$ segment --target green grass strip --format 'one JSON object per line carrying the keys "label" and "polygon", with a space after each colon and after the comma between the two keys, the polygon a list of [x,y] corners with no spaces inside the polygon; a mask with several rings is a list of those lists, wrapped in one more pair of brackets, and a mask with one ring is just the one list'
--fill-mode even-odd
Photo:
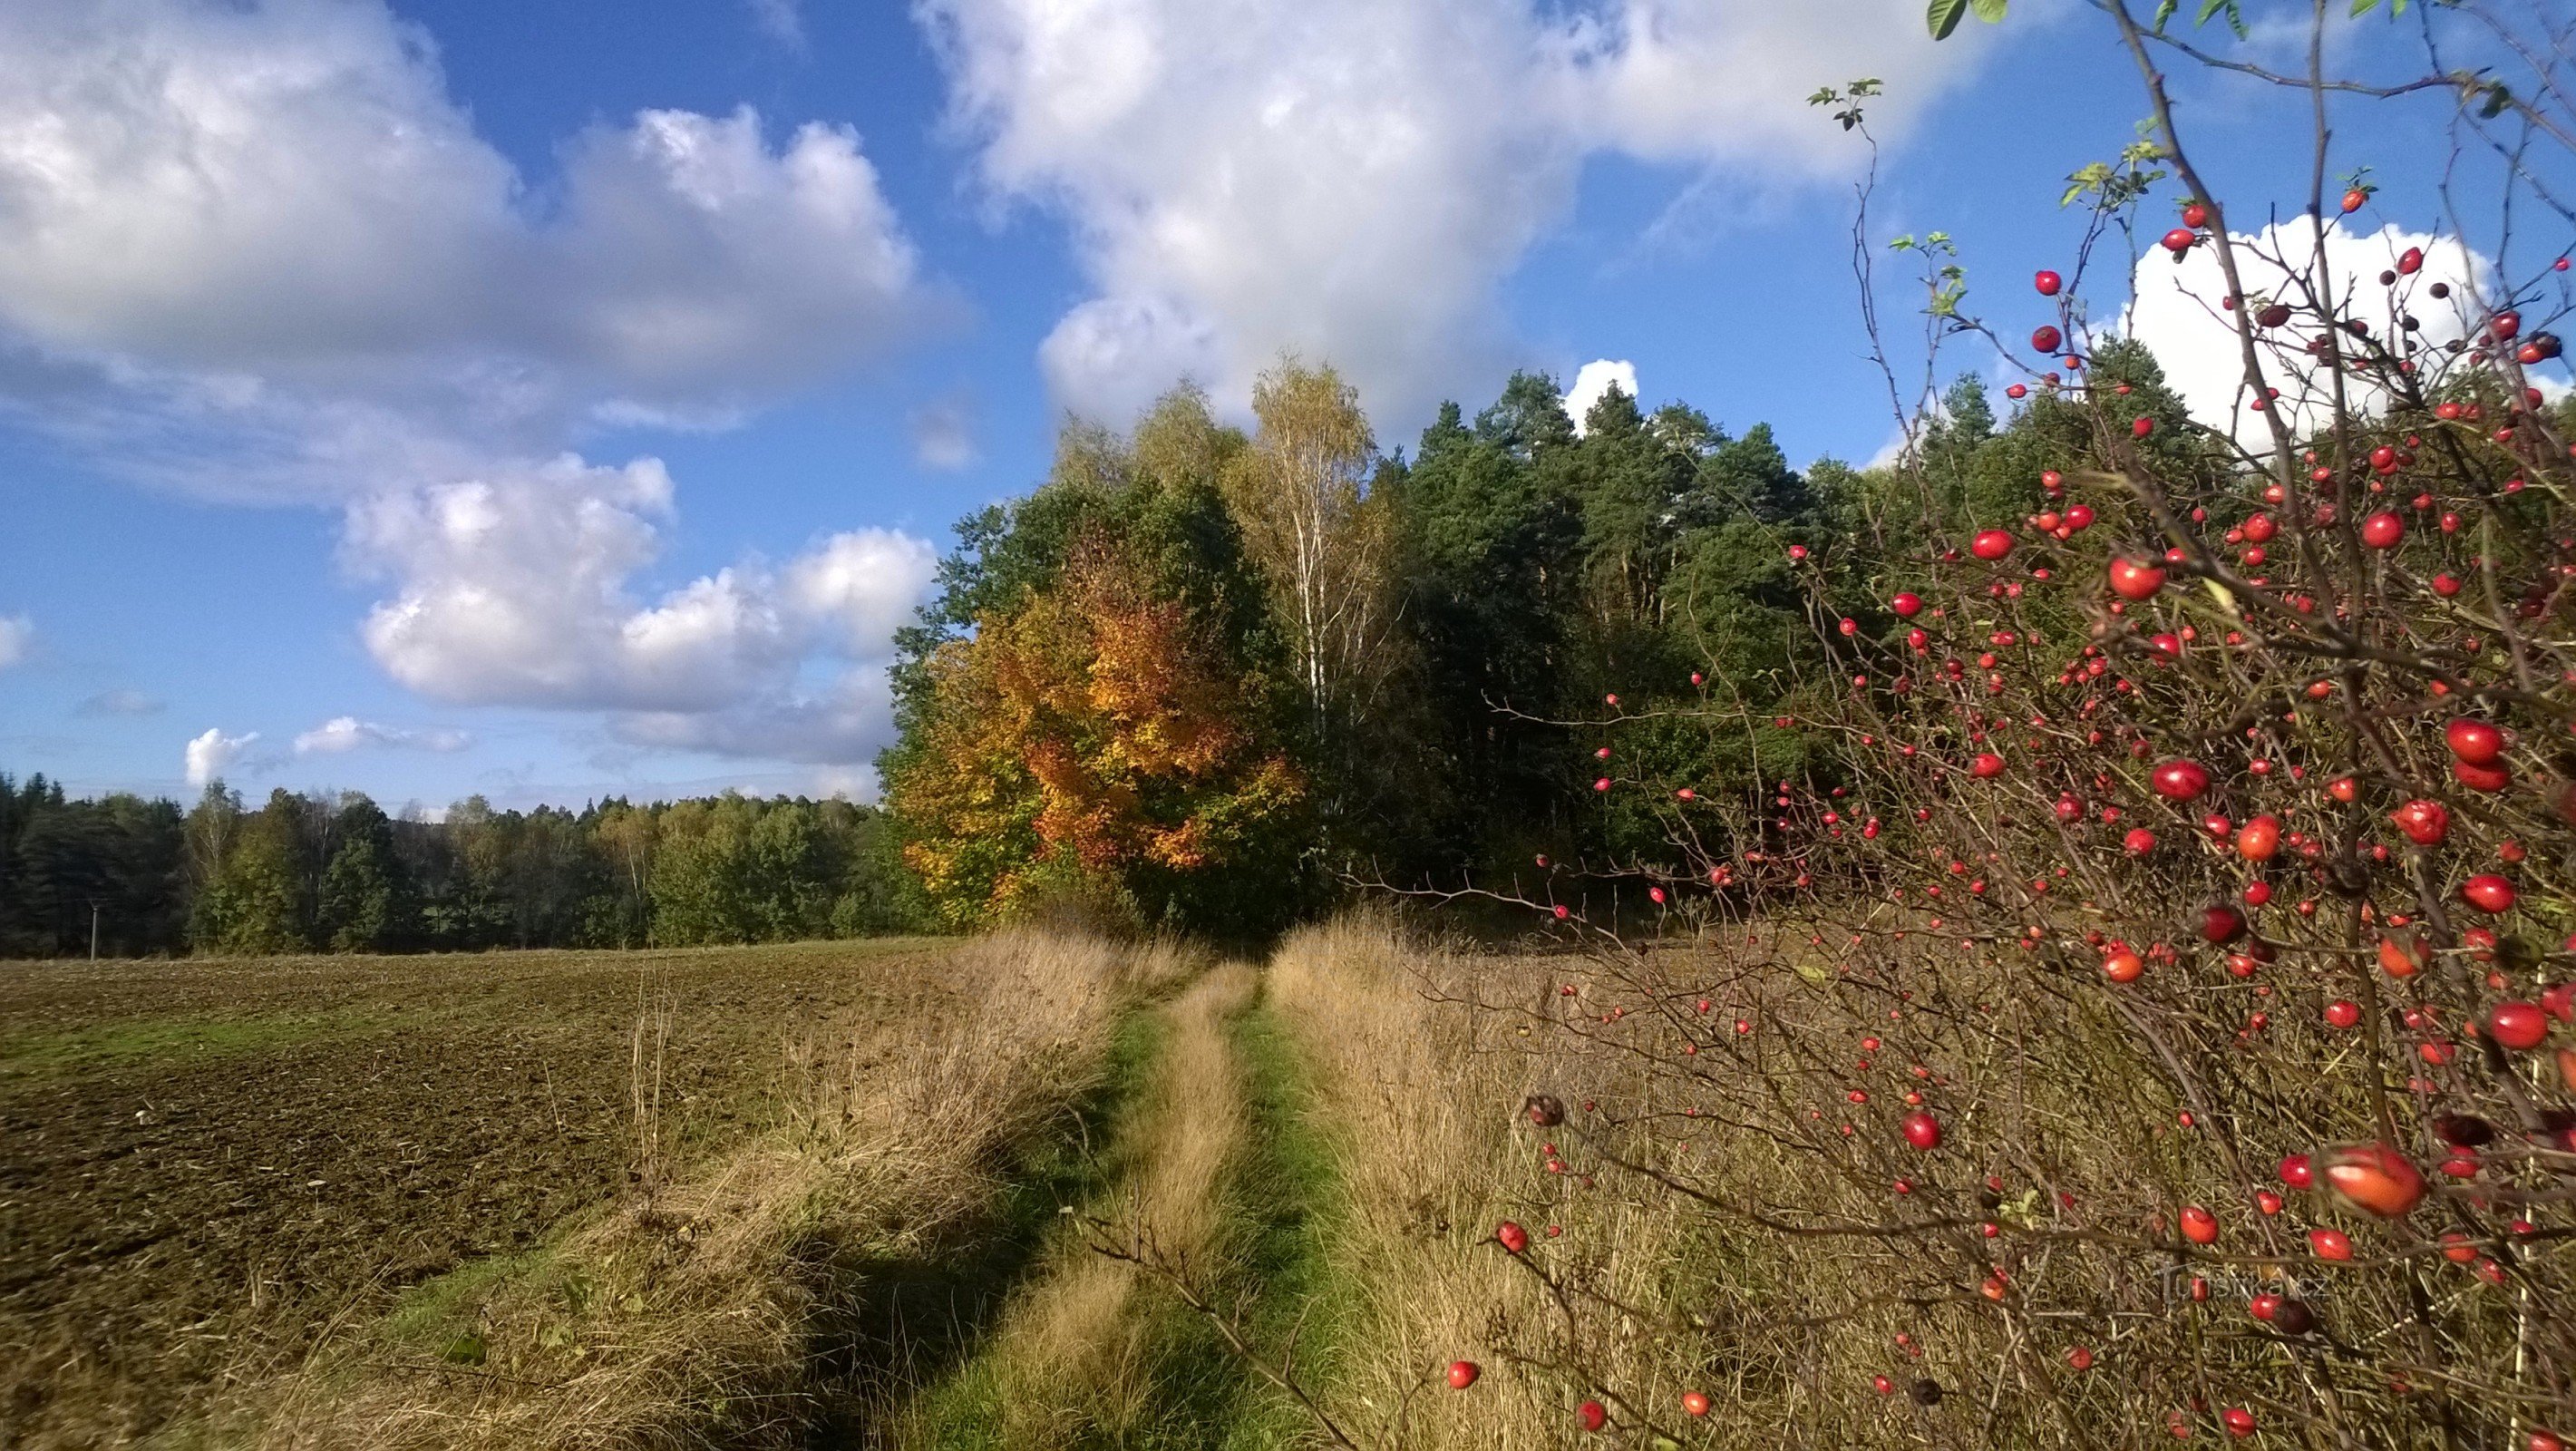
{"label": "green grass strip", "polygon": [[[1254,1287],[1248,1336],[1276,1367],[1294,1343],[1296,1379],[1308,1393],[1328,1401],[1334,1364],[1347,1349],[1344,1333],[1359,1309],[1356,1289],[1334,1274],[1329,1249],[1340,1223],[1342,1176],[1332,1137],[1315,1118],[1309,1065],[1289,1029],[1266,1004],[1258,1004],[1232,1025],[1246,1084],[1253,1142],[1228,1186],[1229,1199],[1251,1229],[1244,1269]],[[1240,1370],[1246,1391],[1220,1438],[1208,1442],[1227,1451],[1259,1451],[1316,1445],[1320,1438],[1308,1413],[1249,1370]]]}
{"label": "green grass strip", "polygon": [[[1215,1291],[1221,1302],[1241,1304],[1249,1337],[1275,1365],[1294,1339],[1299,1379],[1312,1394],[1325,1391],[1359,1298],[1331,1272],[1327,1250],[1338,1225],[1341,1182],[1333,1139],[1313,1118],[1307,1065],[1292,1035],[1274,1013],[1258,1003],[1226,1024],[1245,1099],[1247,1131],[1215,1187],[1228,1269]],[[1236,1356],[1204,1318],[1148,1283],[1128,1311],[1143,1316],[1141,1348],[1153,1402],[1124,1428],[1090,1427],[1063,1443],[1074,1451],[1282,1451],[1316,1445],[1320,1439],[1307,1413]],[[999,1350],[971,1356],[902,1413],[898,1445],[930,1451],[995,1451],[1006,1447],[1007,1397],[1016,1381]],[[1092,1208],[1115,1205],[1118,1185],[1136,1168],[1132,1112],[1149,1086],[1155,1062],[1141,1041],[1119,1069],[1127,1112],[1113,1121]],[[1058,1263],[1089,1253],[1080,1234],[1067,1227],[1047,1254]],[[1142,1013],[1139,1034],[1166,1032],[1161,1013]]]}

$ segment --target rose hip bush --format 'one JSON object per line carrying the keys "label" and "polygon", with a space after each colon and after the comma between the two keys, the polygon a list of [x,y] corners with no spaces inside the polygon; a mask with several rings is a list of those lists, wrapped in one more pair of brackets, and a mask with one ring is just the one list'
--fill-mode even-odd
{"label": "rose hip bush", "polygon": [[[1700,1245],[1655,1304],[1610,1293],[1604,1246],[1497,1231],[1559,1313],[1498,1326],[1492,1356],[1562,1385],[1571,1428],[1688,1444],[1762,1423],[1778,1444],[2132,1446],[2199,1437],[2305,1445],[2553,1448],[2576,1431],[2576,936],[2576,481],[2555,335],[2569,304],[2564,257],[2437,278],[2420,247],[2287,253],[2237,231],[2196,172],[2156,71],[2158,35],[2116,3],[2105,9],[2140,63],[2160,130],[2127,174],[2173,178],[2179,199],[2107,194],[2078,253],[1970,322],[1933,273],[1937,333],[2031,338],[2011,394],[2043,424],[2014,508],[1941,488],[1918,448],[1901,471],[1926,523],[1907,536],[1795,552],[1834,677],[1808,681],[1799,715],[1763,723],[1823,740],[1813,772],[1740,802],[1688,781],[1606,775],[1597,790],[1645,793],[1670,826],[1658,860],[1538,864],[1549,889],[1510,891],[1590,950],[1538,1017],[1647,1073],[1627,1098],[1563,1103],[1541,1082],[1526,1112],[1548,1151],[1530,1217],[1590,1195],[1661,1201],[1696,1219]],[[2225,291],[2208,299],[2244,364],[2236,432],[2194,424],[2086,314],[2083,254],[2143,227],[2148,265],[2215,255]],[[1608,746],[1705,695],[1642,681],[1578,730]],[[1661,1338],[1687,1389],[1616,1383],[1636,1338]],[[2458,80],[2465,124],[2510,123],[2522,100]],[[2370,189],[2325,190],[2322,137],[2311,228],[2372,203]],[[1711,732],[1749,725],[1710,707]]]}

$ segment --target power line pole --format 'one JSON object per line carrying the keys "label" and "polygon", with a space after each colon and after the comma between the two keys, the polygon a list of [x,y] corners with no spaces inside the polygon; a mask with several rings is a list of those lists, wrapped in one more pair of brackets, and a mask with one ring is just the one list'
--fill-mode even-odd
{"label": "power line pole", "polygon": [[90,903],[92,910],[92,918],[89,956],[91,961],[96,962],[98,955],[98,944],[100,905],[98,899],[92,899]]}

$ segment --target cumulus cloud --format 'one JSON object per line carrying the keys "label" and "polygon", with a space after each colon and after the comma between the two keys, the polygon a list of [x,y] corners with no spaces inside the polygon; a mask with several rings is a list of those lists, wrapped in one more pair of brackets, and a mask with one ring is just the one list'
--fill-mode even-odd
{"label": "cumulus cloud", "polygon": [[463,732],[447,729],[409,730],[342,715],[297,736],[293,744],[296,754],[340,754],[366,748],[425,750],[435,752],[452,752],[464,749],[471,741]]}
{"label": "cumulus cloud", "polygon": [[1633,361],[1598,359],[1582,365],[1564,399],[1564,407],[1578,434],[1584,432],[1586,418],[1593,407],[1613,385],[1633,400],[1638,397],[1637,375]]}
{"label": "cumulus cloud", "polygon": [[0,10],[0,323],[42,348],[189,374],[216,406],[227,391],[246,408],[282,388],[377,397],[470,394],[497,412],[556,413],[618,404],[697,411],[738,404],[899,340],[929,306],[915,257],[850,129],[807,123],[773,149],[756,114],[650,110],[568,142],[558,185],[531,187],[448,99],[430,38],[373,0],[269,0],[235,7],[184,0],[29,0]]}
{"label": "cumulus cloud", "polygon": [[157,714],[165,708],[164,702],[132,688],[117,688],[88,697],[76,706],[76,713],[84,717],[139,717]]}
{"label": "cumulus cloud", "polygon": [[1203,378],[1222,401],[1241,402],[1255,373],[1283,348],[1334,360],[1378,407],[1409,412],[1515,353],[1496,290],[1536,238],[1566,215],[1582,163],[1600,153],[1716,167],[1760,181],[1843,173],[1859,154],[1803,100],[1819,84],[1875,74],[1891,83],[1874,119],[1888,136],[1973,67],[1986,38],[1966,34],[1938,47],[1924,34],[1919,0],[1812,0],[1796,5],[1711,5],[1702,0],[1604,0],[1571,8],[1456,0],[1210,4],[1197,0],[915,0],[950,77],[955,126],[977,142],[980,177],[995,198],[1060,208],[1071,222],[1093,294],[1071,307],[1040,347],[1041,366],[1062,402],[1105,417],[1124,417],[1180,376]]}
{"label": "cumulus cloud", "polygon": [[[370,653],[395,679],[423,695],[458,704],[597,709],[681,718],[712,713],[731,723],[706,727],[706,739],[749,742],[759,734],[749,717],[777,710],[782,739],[816,740],[810,713],[788,694],[801,662],[819,649],[855,660],[886,660],[894,631],[920,602],[936,574],[936,552],[927,541],[876,527],[836,535],[774,570],[753,559],[646,600],[634,593],[633,577],[659,556],[672,506],[672,482],[656,460],[605,469],[567,455],[540,468],[374,497],[350,508],[347,543],[354,567],[399,582],[399,594],[376,605],[360,631]],[[665,723],[656,734],[673,741],[686,732]]]}
{"label": "cumulus cloud", "polygon": [[[2228,290],[2213,246],[2199,246],[2178,264],[2156,247],[2136,265],[2131,303],[2120,320],[2121,331],[2148,346],[2196,419],[2259,451],[2270,451],[2270,432],[2245,390],[2241,350],[2232,315],[2220,308]],[[2431,348],[2467,335],[2472,319],[2466,311],[2493,273],[2492,261],[2455,239],[2388,226],[2373,232],[2353,232],[2331,223],[2324,236],[2324,271],[2338,307],[2371,324],[2381,337],[2397,335],[2401,312],[2421,324],[2414,337]],[[2252,296],[2306,306],[2305,286],[2317,257],[2317,239],[2309,221],[2276,223],[2255,234],[2232,234],[2243,283]],[[2298,348],[2309,333],[2295,330],[2287,351],[2270,350],[2264,360],[2268,379],[2283,392],[2278,405],[2295,432],[2319,424],[2332,406],[2331,383]],[[2395,294],[2377,280],[2410,248],[2423,249],[2422,269]],[[2385,399],[2360,379],[2348,379],[2349,397],[2365,408],[2378,408]],[[2428,290],[2435,282],[2448,283],[2453,297],[2437,301]]]}
{"label": "cumulus cloud", "polygon": [[218,728],[210,728],[186,744],[184,751],[185,778],[192,788],[202,788],[237,763],[260,737],[258,731],[236,736],[227,735]]}
{"label": "cumulus cloud", "polygon": [[22,663],[31,652],[35,632],[32,619],[24,614],[13,616],[0,616],[0,670]]}
{"label": "cumulus cloud", "polygon": [[[604,464],[565,451],[595,424],[721,428],[794,389],[888,354],[949,317],[850,127],[812,123],[775,131],[754,111],[645,110],[565,139],[555,176],[522,176],[449,97],[431,36],[375,0],[20,0],[0,7],[0,420],[53,434],[112,467],[217,498],[323,504],[345,511],[344,559],[386,590],[359,630],[372,657],[398,681],[435,700],[624,712],[734,712],[783,696],[809,643],[848,647],[857,584],[828,628],[800,615],[757,561],[649,593],[635,581],[661,554],[674,509],[672,481],[656,459]],[[782,40],[802,35],[794,0],[754,0],[754,17]],[[234,759],[240,744],[216,731],[191,746],[191,757]]]}
{"label": "cumulus cloud", "polygon": [[835,535],[791,563],[784,572],[784,600],[801,618],[823,628],[829,645],[854,659],[885,658],[894,631],[907,621],[927,594],[937,573],[937,553],[926,541],[890,530],[872,528]]}
{"label": "cumulus cloud", "polygon": [[[840,781],[874,780],[872,773],[851,774],[893,741],[890,680],[893,632],[910,619],[935,582],[938,554],[926,541],[893,531],[868,529],[833,535],[765,579],[784,626],[801,645],[829,650],[853,662],[818,687],[799,679],[781,679],[727,706],[697,711],[632,711],[612,720],[612,734],[631,745],[722,755],[777,759],[844,769]],[[872,799],[872,783],[861,795]]]}
{"label": "cumulus cloud", "polygon": [[736,699],[791,659],[790,640],[765,592],[731,568],[699,579],[646,606],[630,595],[629,580],[660,553],[659,522],[672,510],[672,481],[657,460],[606,469],[567,455],[541,467],[377,496],[350,507],[346,545],[358,569],[398,581],[400,593],[373,608],[360,631],[371,654],[397,681],[427,696],[460,704],[670,710],[710,710]]}

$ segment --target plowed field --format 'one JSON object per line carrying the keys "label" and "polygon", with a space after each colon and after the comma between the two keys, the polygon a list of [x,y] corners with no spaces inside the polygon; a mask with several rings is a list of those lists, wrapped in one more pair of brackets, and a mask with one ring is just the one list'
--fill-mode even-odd
{"label": "plowed field", "polygon": [[257,1375],[292,1360],[334,1321],[380,1315],[402,1289],[474,1258],[520,1251],[657,1165],[674,1170],[713,1146],[775,1122],[786,1067],[800,1045],[864,1054],[900,1047],[903,1024],[940,1007],[944,946],[914,941],[668,952],[0,965],[0,1445],[115,1445],[167,1426],[230,1377]]}

